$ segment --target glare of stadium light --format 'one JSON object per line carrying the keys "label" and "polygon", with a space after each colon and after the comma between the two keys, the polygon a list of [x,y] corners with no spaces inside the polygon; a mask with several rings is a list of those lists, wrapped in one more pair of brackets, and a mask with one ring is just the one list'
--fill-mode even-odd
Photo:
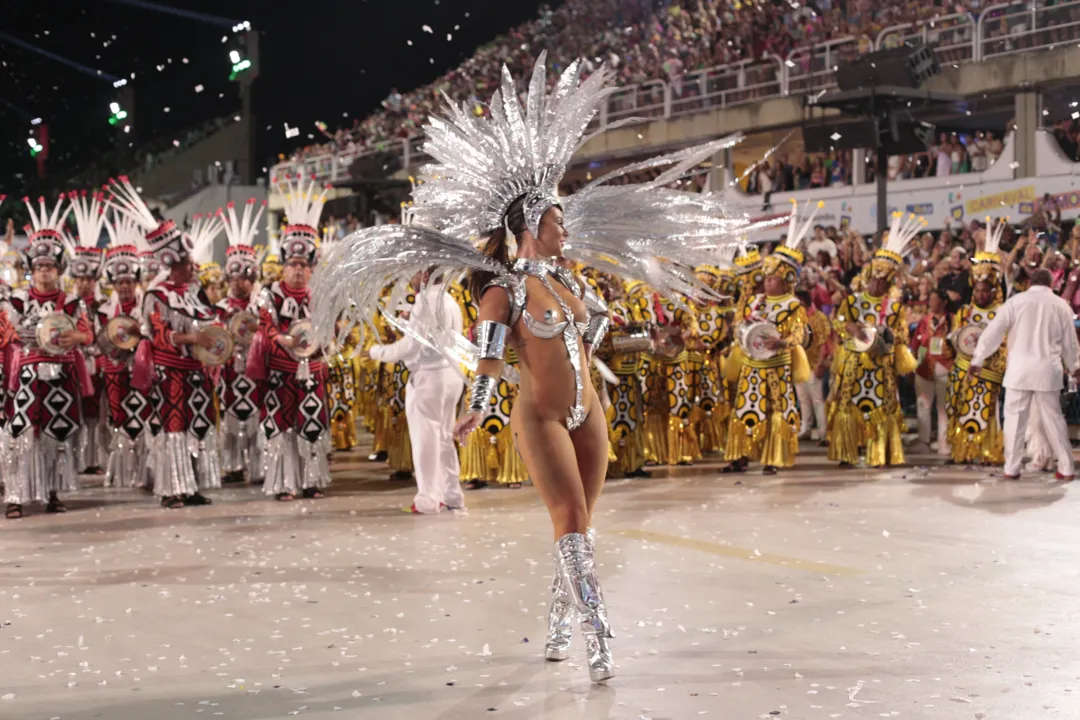
{"label": "glare of stadium light", "polygon": [[31,120],[31,124],[36,126],[42,123],[42,119],[39,117]]}
{"label": "glare of stadium light", "polygon": [[31,137],[32,138],[28,138],[28,143],[31,148],[35,148],[37,144],[37,143],[36,139]]}
{"label": "glare of stadium light", "polygon": [[120,107],[118,103],[116,102],[111,102],[109,108],[110,106],[110,111],[114,114],[118,113],[120,111]]}
{"label": "glare of stadium light", "polygon": [[240,62],[240,53],[236,50],[231,50],[229,55],[231,62],[235,64]]}
{"label": "glare of stadium light", "polygon": [[126,85],[128,80],[121,78],[115,81],[114,80],[113,86],[114,88],[118,88]]}
{"label": "glare of stadium light", "polygon": [[121,120],[125,119],[128,115],[128,113],[124,110],[119,110],[121,111],[117,112],[115,116],[117,120]]}
{"label": "glare of stadium light", "polygon": [[124,128],[124,132],[126,133],[130,133],[131,128],[130,125],[125,125]]}

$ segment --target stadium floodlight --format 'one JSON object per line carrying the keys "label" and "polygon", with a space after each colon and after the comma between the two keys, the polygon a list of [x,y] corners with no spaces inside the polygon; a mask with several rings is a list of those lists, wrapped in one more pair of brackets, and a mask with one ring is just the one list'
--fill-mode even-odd
{"label": "stadium floodlight", "polygon": [[240,63],[241,59],[239,52],[236,50],[231,50],[229,56],[231,61],[234,65]]}
{"label": "stadium floodlight", "polygon": [[230,81],[236,80],[237,77],[242,73],[250,69],[252,65],[251,61],[248,59],[244,59],[234,64],[231,71],[229,78]]}
{"label": "stadium floodlight", "polygon": [[119,103],[115,102],[111,102],[109,108],[110,106],[110,112],[115,115],[120,111]]}
{"label": "stadium floodlight", "polygon": [[31,125],[36,126],[41,124],[42,122],[42,118],[38,117],[39,118],[33,118],[31,121]]}
{"label": "stadium floodlight", "polygon": [[113,83],[113,88],[119,88],[127,85],[127,79],[120,78]]}

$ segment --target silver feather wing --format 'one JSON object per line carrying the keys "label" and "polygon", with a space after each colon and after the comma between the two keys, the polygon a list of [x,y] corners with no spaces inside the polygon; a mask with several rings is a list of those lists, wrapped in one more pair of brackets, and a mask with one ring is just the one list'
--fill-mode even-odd
{"label": "silver feather wing", "polygon": [[[434,277],[453,277],[465,271],[488,271],[497,275],[507,273],[504,267],[463,241],[440,232],[414,225],[387,225],[360,230],[326,248],[323,258],[312,279],[312,320],[318,342],[327,348],[336,339],[342,346],[349,330],[357,324],[372,327],[376,314],[382,313],[390,324],[454,361],[474,367],[478,350],[465,337],[446,330],[448,323],[424,313],[405,321],[395,314],[404,297],[409,282],[418,272],[431,270]],[[387,285],[395,288],[385,302],[380,299]],[[339,319],[343,321],[342,333],[334,333]]]}
{"label": "silver feather wing", "polygon": [[[594,180],[577,192],[561,201],[569,239],[564,249],[567,257],[600,270],[645,282],[664,295],[707,296],[711,291],[694,277],[693,267],[711,260],[719,248],[743,242],[747,234],[783,221],[756,222],[744,214],[733,212],[718,194],[702,194],[673,190],[664,186],[683,178],[701,162],[741,141],[742,134],[732,136],[628,165]],[[665,168],[656,178],[645,182],[610,185],[612,181],[640,171]]]}

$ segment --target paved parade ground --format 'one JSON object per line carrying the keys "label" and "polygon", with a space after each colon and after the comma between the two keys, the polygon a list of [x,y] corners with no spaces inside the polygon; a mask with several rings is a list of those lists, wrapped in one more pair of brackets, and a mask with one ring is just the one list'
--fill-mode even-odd
{"label": "paved parade ground", "polygon": [[546,663],[542,659],[551,565],[551,526],[533,488],[468,492],[469,512],[419,518],[400,511],[411,502],[411,484],[387,481],[385,467],[366,463],[360,453],[337,457],[329,499],[277,503],[244,485],[219,491],[212,507],[164,511],[146,494],[103,490],[89,477],[63,517],[40,514],[0,525],[0,718],[7,720],[169,720],[211,718],[517,719],[878,718],[1021,720],[1080,717],[1080,628],[1076,592],[1080,584],[1080,494],[1044,474],[1009,483],[982,471],[941,467],[838,471],[815,446],[793,469],[770,478],[719,476],[716,463],[654,471],[653,479],[611,481],[596,519],[598,557],[615,633],[616,677],[605,686],[591,686],[578,635],[570,662]]}

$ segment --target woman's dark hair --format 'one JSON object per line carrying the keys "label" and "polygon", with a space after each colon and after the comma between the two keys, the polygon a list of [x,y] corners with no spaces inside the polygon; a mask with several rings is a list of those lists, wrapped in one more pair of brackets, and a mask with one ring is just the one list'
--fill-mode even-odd
{"label": "woman's dark hair", "polygon": [[[524,216],[524,204],[525,196],[521,195],[512,202],[505,213],[505,219],[506,227],[501,227],[492,232],[483,248],[482,252],[505,266],[510,266],[510,260],[506,228],[515,236],[520,236],[527,228]],[[474,302],[479,305],[482,292],[495,277],[494,273],[483,271],[474,271],[469,274],[468,287]]]}
{"label": "woman's dark hair", "polygon": [[934,295],[940,298],[947,307],[951,301],[949,297],[947,292],[943,289],[939,287],[932,290],[930,295]]}

